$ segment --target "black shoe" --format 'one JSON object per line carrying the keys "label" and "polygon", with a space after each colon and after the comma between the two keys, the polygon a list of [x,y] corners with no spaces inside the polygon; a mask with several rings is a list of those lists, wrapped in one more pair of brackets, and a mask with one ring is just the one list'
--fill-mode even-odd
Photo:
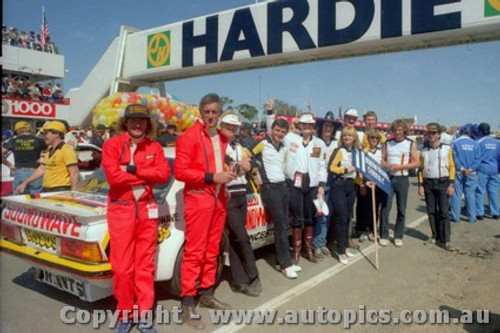
{"label": "black shoe", "polygon": [[229,304],[224,303],[217,299],[212,295],[202,295],[200,298],[199,303],[201,307],[209,308],[219,310],[228,310],[231,308]]}
{"label": "black shoe", "polygon": [[262,291],[262,285],[259,277],[256,277],[255,279],[251,281],[249,285],[250,289],[252,289],[259,293],[263,292]]}
{"label": "black shoe", "polygon": [[476,216],[477,220],[483,220],[484,218],[484,216]]}
{"label": "black shoe", "polygon": [[258,292],[251,288],[249,284],[238,284],[240,285],[231,286],[232,291],[244,294],[248,296],[256,297],[260,295],[260,292]]}
{"label": "black shoe", "polygon": [[205,324],[201,319],[201,315],[197,314],[194,306],[183,306],[182,309],[182,315],[183,323],[184,323],[198,330],[201,330],[205,328]]}
{"label": "black shoe", "polygon": [[493,214],[492,219],[499,220],[500,219],[499,215],[494,215]]}

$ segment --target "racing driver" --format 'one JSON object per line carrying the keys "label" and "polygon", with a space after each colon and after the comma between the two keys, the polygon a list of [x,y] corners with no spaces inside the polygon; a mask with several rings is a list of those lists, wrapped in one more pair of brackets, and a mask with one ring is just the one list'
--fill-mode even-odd
{"label": "racing driver", "polygon": [[[126,107],[120,126],[124,133],[109,139],[104,143],[102,154],[102,165],[110,186],[108,201],[107,217],[111,248],[110,258],[113,274],[113,292],[117,302],[117,309],[120,313],[120,321],[117,332],[129,332],[133,324],[132,318],[140,318],[137,323],[137,329],[142,332],[155,333],[151,311],[154,300],[154,279],[156,243],[158,228],[158,207],[153,194],[153,185],[167,181],[170,175],[170,169],[161,145],[147,137],[156,132],[148,107],[140,104],[131,104]],[[138,310],[138,314],[133,313]]]}

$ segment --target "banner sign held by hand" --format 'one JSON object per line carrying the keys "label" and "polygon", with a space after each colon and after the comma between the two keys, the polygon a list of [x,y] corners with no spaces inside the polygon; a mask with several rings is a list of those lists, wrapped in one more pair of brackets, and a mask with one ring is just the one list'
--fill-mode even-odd
{"label": "banner sign held by hand", "polygon": [[353,159],[353,166],[366,178],[373,182],[382,190],[389,195],[392,193],[392,189],[390,181],[390,177],[383,167],[367,154],[363,151],[358,150],[354,150],[352,155]]}

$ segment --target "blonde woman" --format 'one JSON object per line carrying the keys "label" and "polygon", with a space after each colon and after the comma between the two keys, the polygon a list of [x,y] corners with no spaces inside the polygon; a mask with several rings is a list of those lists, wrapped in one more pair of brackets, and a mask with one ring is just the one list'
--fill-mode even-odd
{"label": "blonde woman", "polygon": [[[357,219],[356,230],[360,235],[359,240],[361,242],[368,240],[374,241],[373,218],[373,212],[371,194],[371,189],[374,185],[374,183],[365,179],[360,186],[357,196],[357,206],[356,215]],[[383,137],[381,133],[376,129],[370,129],[364,133],[368,143],[363,149],[366,153],[369,156],[379,164],[381,164],[382,152],[380,144]],[[375,188],[375,204],[376,220],[378,221],[379,212],[383,200],[387,201],[387,195],[378,187]]]}
{"label": "blonde woman", "polygon": [[356,190],[354,180],[358,175],[352,163],[353,153],[359,149],[359,141],[357,132],[354,126],[348,125],[342,130],[338,147],[333,154],[329,166],[330,198],[331,204],[333,208],[333,221],[335,222],[336,234],[336,249],[340,262],[345,265],[348,264],[348,257],[353,257],[354,255],[348,247],[349,237],[349,218],[352,212],[356,194]]}

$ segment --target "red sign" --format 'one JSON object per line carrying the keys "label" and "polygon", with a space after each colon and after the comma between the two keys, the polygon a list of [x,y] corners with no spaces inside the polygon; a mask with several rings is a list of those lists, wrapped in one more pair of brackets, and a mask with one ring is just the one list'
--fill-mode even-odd
{"label": "red sign", "polygon": [[13,99],[12,102],[12,114],[14,115],[26,117],[34,117],[51,118],[55,118],[55,105],[49,103],[38,101],[23,100],[19,100]]}

